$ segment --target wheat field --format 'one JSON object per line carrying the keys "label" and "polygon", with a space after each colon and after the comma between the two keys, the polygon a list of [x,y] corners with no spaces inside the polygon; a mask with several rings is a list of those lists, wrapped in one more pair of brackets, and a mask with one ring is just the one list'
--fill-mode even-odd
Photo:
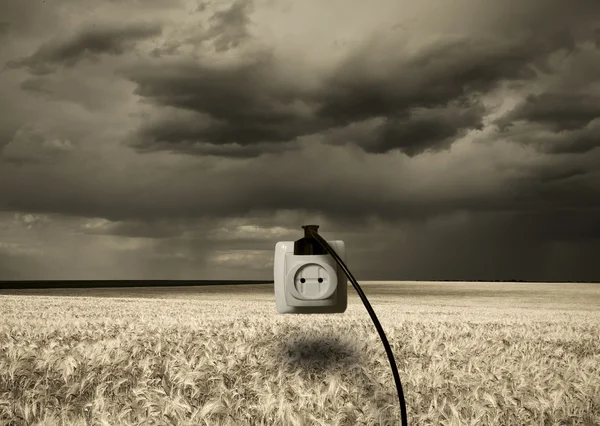
{"label": "wheat field", "polygon": [[[272,285],[241,293],[209,291],[202,293],[132,294],[107,297],[103,295],[67,297],[55,294],[0,294],[0,425],[396,425],[400,423],[399,405],[390,366],[373,324],[353,288],[349,287],[349,308],[343,315],[280,315],[275,312]],[[394,353],[405,393],[409,425],[600,425],[600,286],[575,284],[568,288],[540,284],[533,291],[529,284],[458,284],[362,285],[383,326]]]}

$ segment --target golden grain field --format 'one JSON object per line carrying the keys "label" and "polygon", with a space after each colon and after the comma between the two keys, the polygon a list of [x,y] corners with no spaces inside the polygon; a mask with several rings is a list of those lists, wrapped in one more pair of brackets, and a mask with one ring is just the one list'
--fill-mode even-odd
{"label": "golden grain field", "polygon": [[[277,315],[272,294],[265,291],[238,295],[218,293],[186,298],[133,298],[0,295],[0,425],[144,425],[399,425],[399,405],[391,371],[383,347],[367,313],[353,289],[349,288],[349,309],[342,315]],[[403,297],[384,292],[370,297],[369,286],[364,287],[393,348],[404,390],[410,425],[600,425],[600,310],[595,306],[599,287],[564,294],[542,300],[506,294],[504,298],[457,289],[455,296]]]}

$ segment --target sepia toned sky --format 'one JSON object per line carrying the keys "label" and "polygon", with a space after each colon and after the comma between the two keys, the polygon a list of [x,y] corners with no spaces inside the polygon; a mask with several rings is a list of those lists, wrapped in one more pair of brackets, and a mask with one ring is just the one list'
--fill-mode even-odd
{"label": "sepia toned sky", "polygon": [[136,0],[3,0],[0,9],[0,279],[271,279],[274,243],[303,237],[301,225],[317,223],[324,238],[345,240],[349,267],[358,280],[600,280],[600,3],[596,0],[455,0],[300,1],[282,0],[232,1]]}

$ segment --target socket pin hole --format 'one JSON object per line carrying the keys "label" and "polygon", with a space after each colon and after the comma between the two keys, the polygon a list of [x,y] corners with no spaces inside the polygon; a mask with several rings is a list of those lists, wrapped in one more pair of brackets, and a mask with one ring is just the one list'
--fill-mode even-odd
{"label": "socket pin hole", "polygon": [[302,277],[300,281],[302,282],[300,283],[305,283],[305,279],[303,278]]}
{"label": "socket pin hole", "polygon": [[322,278],[318,278],[318,282],[321,283],[323,282],[323,279]]}

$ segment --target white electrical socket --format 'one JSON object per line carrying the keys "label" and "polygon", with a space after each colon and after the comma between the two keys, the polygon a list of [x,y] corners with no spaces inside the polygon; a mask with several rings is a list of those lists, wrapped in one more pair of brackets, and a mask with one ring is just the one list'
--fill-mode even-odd
{"label": "white electrical socket", "polygon": [[[274,262],[274,276],[275,298],[277,311],[282,314],[297,313],[344,313],[347,307],[347,278],[344,272],[330,254],[324,255],[294,255],[294,240],[276,243]],[[343,241],[327,241],[343,261],[345,261],[345,245]]]}

